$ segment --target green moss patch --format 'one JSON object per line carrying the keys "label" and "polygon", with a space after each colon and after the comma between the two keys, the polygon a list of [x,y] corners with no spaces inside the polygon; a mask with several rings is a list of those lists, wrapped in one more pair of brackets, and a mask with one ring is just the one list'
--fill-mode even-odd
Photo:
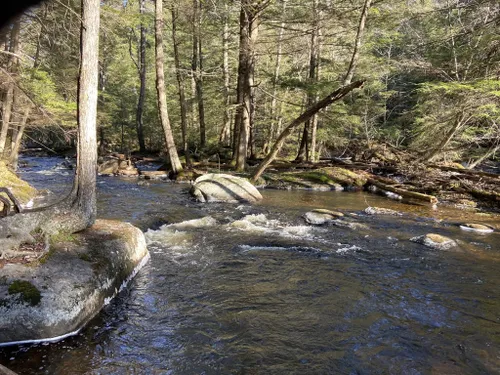
{"label": "green moss patch", "polygon": [[40,303],[41,299],[41,294],[39,290],[31,283],[27,281],[23,280],[15,280],[9,285],[8,292],[10,294],[20,294],[22,300],[28,303],[32,306],[35,306]]}
{"label": "green moss patch", "polygon": [[[15,197],[22,203],[26,203],[36,196],[37,192],[35,189],[26,182],[20,179],[15,173],[8,169],[5,163],[0,161],[0,187],[10,188]],[[2,193],[2,195],[7,196]]]}

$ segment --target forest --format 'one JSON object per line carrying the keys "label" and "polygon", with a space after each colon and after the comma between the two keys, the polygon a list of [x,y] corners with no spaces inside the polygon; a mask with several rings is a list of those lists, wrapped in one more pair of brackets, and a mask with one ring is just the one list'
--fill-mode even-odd
{"label": "forest", "polygon": [[0,13],[0,191],[0,374],[34,374],[172,374],[301,373],[476,374],[495,373],[500,369],[498,327],[500,304],[499,219],[500,201],[500,2],[491,0],[17,0],[11,13]]}
{"label": "forest", "polygon": [[[500,5],[495,1],[318,1],[184,1],[168,2],[139,0],[101,1],[100,17],[97,128],[99,154],[162,155],[168,158],[173,174],[198,162],[216,161],[241,172],[258,163],[262,167],[252,174],[255,182],[274,159],[310,166],[324,161],[357,162],[363,167],[385,166],[414,180],[422,176],[422,165],[441,165],[452,170],[481,166],[494,172],[500,143],[499,119],[500,79],[499,26]],[[49,154],[69,154],[76,146],[81,1],[72,0],[48,1],[25,12],[2,31],[0,62],[2,126],[0,134],[0,154],[15,169],[20,148],[41,148]],[[434,183],[414,188],[425,194],[453,188]],[[497,202],[500,195],[486,187],[476,194]],[[466,181],[458,190],[471,190]],[[340,95],[323,103],[333,92]]]}

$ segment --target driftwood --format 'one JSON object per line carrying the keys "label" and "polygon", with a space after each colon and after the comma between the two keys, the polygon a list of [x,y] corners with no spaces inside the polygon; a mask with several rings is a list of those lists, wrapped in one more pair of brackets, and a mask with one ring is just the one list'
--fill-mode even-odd
{"label": "driftwood", "polygon": [[373,178],[369,178],[367,182],[381,189],[389,191],[400,195],[405,198],[415,199],[431,203],[433,204],[438,203],[438,199],[434,196],[408,190],[396,187],[379,181]]}

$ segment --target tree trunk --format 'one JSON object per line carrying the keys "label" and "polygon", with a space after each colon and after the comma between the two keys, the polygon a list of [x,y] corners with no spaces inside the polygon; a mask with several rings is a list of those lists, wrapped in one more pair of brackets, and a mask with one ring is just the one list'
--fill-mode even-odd
{"label": "tree trunk", "polygon": [[224,23],[223,34],[223,69],[224,91],[224,111],[223,124],[221,132],[219,138],[219,142],[225,144],[229,144],[230,138],[230,128],[231,124],[230,117],[230,91],[229,84],[230,86],[229,63],[229,15],[228,6],[226,2],[225,7]]}
{"label": "tree trunk", "polygon": [[18,164],[19,151],[22,139],[27,122],[31,109],[31,105],[26,105],[24,113],[22,118],[20,124],[13,129],[12,142],[11,152],[10,157],[10,164],[13,170],[17,170]]}
{"label": "tree trunk", "polygon": [[251,181],[255,183],[265,170],[272,162],[274,160],[281,149],[286,139],[294,130],[298,126],[311,118],[315,114],[322,109],[335,102],[341,99],[354,89],[363,87],[364,81],[356,81],[352,83],[344,86],[334,91],[313,106],[309,108],[287,126],[279,136],[272,147],[270,152],[257,168],[251,179]]}
{"label": "tree trunk", "polygon": [[426,153],[424,155],[419,161],[425,162],[431,160],[444,149],[453,138],[456,133],[461,127],[463,125],[471,118],[465,119],[465,115],[462,111],[457,117],[453,125],[446,134],[444,138],[439,142],[437,146]]}
{"label": "tree trunk", "polygon": [[193,45],[192,68],[192,73],[194,78],[196,95],[196,99],[198,107],[198,116],[200,136],[200,147],[204,147],[206,144],[206,129],[204,109],[203,94],[202,62],[203,60],[202,56],[201,35],[200,31],[201,23],[201,4],[200,0],[193,0]]}
{"label": "tree trunk", "polygon": [[[285,21],[282,21],[279,28],[277,44],[276,51],[276,58],[273,76],[272,93],[270,114],[271,122],[268,135],[263,147],[263,152],[266,156],[269,151],[270,146],[273,141],[275,137],[275,134],[281,131],[277,131],[277,127],[279,119],[277,113],[277,86],[280,75],[281,62],[282,58],[282,44],[285,25]],[[282,14],[283,18],[286,10],[287,0],[282,0]]]}
{"label": "tree trunk", "polygon": [[355,40],[353,52],[348,69],[343,84],[346,85],[350,84],[353,78],[354,74],[359,58],[359,54],[364,33],[367,18],[369,10],[370,9],[372,0],[365,0],[364,3],[359,23]]}
{"label": "tree trunk", "polygon": [[[313,27],[311,32],[310,55],[308,78],[308,83],[314,85],[318,82],[319,54],[319,21],[318,0],[313,0],[313,14],[314,12]],[[304,129],[302,139],[296,161],[300,162],[305,160],[310,161],[315,151],[310,150],[309,144],[314,145],[315,150],[316,138],[317,114],[314,114],[304,125]],[[315,86],[314,89],[307,92],[307,107],[311,107],[318,99]]]}
{"label": "tree trunk", "polygon": [[176,77],[178,86],[180,106],[181,126],[183,149],[185,156],[187,166],[190,167],[191,165],[190,155],[188,146],[187,131],[187,111],[186,106],[185,93],[183,83],[183,79],[180,66],[180,61],[178,48],[177,33],[177,29],[178,9],[176,4],[172,4],[171,12],[172,14],[172,38],[174,53],[174,60],[176,72]]}
{"label": "tree trunk", "polygon": [[97,137],[96,126],[98,91],[98,78],[99,70],[98,66],[99,48],[100,0],[82,0],[81,20],[80,63],[80,68],[78,86],[78,130],[77,165],[71,200],[71,218],[61,224],[61,229],[67,231],[74,232],[82,230],[92,225],[96,217],[96,181],[97,159]]}
{"label": "tree trunk", "polygon": [[144,136],[144,129],[143,118],[145,98],[146,82],[146,29],[143,18],[145,13],[145,0],[140,0],[139,3],[141,19],[140,28],[139,56],[138,63],[138,70],[140,82],[139,96],[136,113],[136,128],[140,151],[143,154],[146,150]]}
{"label": "tree trunk", "polygon": [[468,166],[469,169],[473,169],[478,165],[482,163],[482,162],[490,157],[494,154],[499,150],[500,150],[500,144],[498,144],[496,145],[491,147],[488,151],[478,158]]}
{"label": "tree trunk", "polygon": [[163,34],[163,0],[155,0],[155,32],[156,72],[156,86],[158,98],[158,107],[160,119],[164,133],[166,149],[171,165],[173,174],[175,175],[182,171],[182,166],[179,159],[174,141],[169,119],[165,89],[164,68]]}
{"label": "tree trunk", "polygon": [[12,107],[14,99],[15,79],[16,79],[15,75],[17,71],[18,60],[17,56],[19,55],[20,45],[20,19],[18,18],[14,24],[11,33],[10,47],[9,49],[12,54],[9,57],[8,65],[7,69],[12,75],[9,79],[6,96],[5,97],[2,108],[2,127],[0,133],[0,159],[2,159],[4,155],[8,131],[12,113]]}
{"label": "tree trunk", "polygon": [[236,141],[236,170],[241,171],[245,170],[247,155],[250,129],[253,125],[251,122],[251,114],[253,77],[255,62],[255,45],[258,34],[258,16],[259,12],[249,0],[245,0],[241,5],[240,18],[240,36],[239,57],[238,76],[237,99],[237,112],[235,120],[235,128],[239,129]]}

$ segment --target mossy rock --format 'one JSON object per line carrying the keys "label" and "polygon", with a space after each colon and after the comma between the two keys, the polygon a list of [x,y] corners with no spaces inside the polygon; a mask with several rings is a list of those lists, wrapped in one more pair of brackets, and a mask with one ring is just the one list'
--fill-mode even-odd
{"label": "mossy rock", "polygon": [[302,180],[309,181],[313,183],[326,185],[336,189],[338,186],[347,187],[352,187],[350,186],[361,187],[367,183],[367,176],[363,173],[356,173],[346,169],[338,167],[328,167],[315,170],[291,173],[284,174],[284,178],[294,178],[297,180]]}
{"label": "mossy rock", "polygon": [[[4,162],[0,161],[0,187],[10,188],[10,189],[13,194],[22,204],[26,204],[33,198],[37,195],[36,189],[31,186],[26,182],[20,179],[15,173],[10,170]],[[7,197],[5,194],[1,193],[3,196]]]}
{"label": "mossy rock", "polygon": [[10,294],[20,294],[22,300],[31,305],[35,306],[40,303],[42,297],[40,291],[31,283],[27,281],[23,280],[15,280],[9,285],[8,292]]}

